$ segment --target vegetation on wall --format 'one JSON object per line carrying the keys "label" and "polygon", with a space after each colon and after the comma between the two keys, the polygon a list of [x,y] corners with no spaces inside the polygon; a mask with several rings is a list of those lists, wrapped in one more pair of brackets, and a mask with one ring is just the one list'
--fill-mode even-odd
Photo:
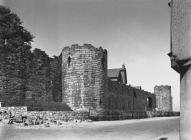
{"label": "vegetation on wall", "polygon": [[4,105],[10,106],[11,105],[23,105],[25,100],[32,100],[51,101],[52,99],[53,90],[52,89],[55,77],[54,76],[54,72],[51,72],[51,58],[43,51],[39,49],[35,49],[31,52],[31,42],[33,41],[34,37],[28,30],[23,27],[22,22],[18,16],[12,12],[9,8],[0,5],[0,66],[0,101],[4,101]]}

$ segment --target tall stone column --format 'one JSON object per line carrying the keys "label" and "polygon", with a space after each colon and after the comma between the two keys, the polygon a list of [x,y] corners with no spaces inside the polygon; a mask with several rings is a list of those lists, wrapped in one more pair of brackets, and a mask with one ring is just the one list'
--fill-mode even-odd
{"label": "tall stone column", "polygon": [[180,136],[181,140],[190,140],[191,138],[191,66],[189,66],[186,70],[180,73],[180,94],[181,106],[181,110],[180,127]]}
{"label": "tall stone column", "polygon": [[171,8],[171,51],[169,55],[171,59],[171,67],[180,74],[180,140],[191,140],[191,0],[170,0],[172,1],[168,4]]}

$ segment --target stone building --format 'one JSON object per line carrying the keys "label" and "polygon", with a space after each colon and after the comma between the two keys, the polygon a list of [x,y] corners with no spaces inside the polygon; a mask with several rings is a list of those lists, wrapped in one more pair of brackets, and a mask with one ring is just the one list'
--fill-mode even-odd
{"label": "stone building", "polygon": [[154,93],[156,96],[156,110],[161,111],[168,111],[168,112],[172,111],[172,101],[171,90],[171,86],[166,85],[162,85],[158,86],[156,85],[154,88]]}
{"label": "stone building", "polygon": [[144,112],[154,110],[156,105],[156,99],[154,94],[126,85],[127,83],[126,69],[124,65],[122,65],[122,68],[107,69],[107,51],[101,48],[96,48],[89,44],[84,44],[82,47],[76,44],[69,47],[65,47],[62,51],[62,101],[66,103],[72,110],[81,110],[90,111],[95,113],[99,115],[114,113],[122,114],[126,112]]}
{"label": "stone building", "polygon": [[122,65],[122,68],[108,69],[108,78],[112,81],[118,81],[120,83],[127,84],[127,78],[125,65]]}

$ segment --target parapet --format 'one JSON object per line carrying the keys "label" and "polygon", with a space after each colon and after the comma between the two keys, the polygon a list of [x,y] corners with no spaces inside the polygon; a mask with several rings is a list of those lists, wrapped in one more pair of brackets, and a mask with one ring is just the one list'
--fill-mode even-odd
{"label": "parapet", "polygon": [[171,91],[171,86],[169,85],[157,85],[153,88],[156,89],[170,89]]}
{"label": "parapet", "polygon": [[62,49],[62,52],[68,50],[75,50],[80,49],[87,48],[91,50],[97,51],[101,51],[107,54],[107,50],[102,48],[101,46],[97,48],[98,47],[94,47],[92,44],[88,44],[86,43],[82,45],[76,44],[72,44],[71,46],[67,46]]}

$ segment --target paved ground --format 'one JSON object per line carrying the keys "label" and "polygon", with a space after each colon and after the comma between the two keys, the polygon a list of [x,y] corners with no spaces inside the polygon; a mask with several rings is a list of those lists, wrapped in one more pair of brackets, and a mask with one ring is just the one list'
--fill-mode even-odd
{"label": "paved ground", "polygon": [[164,117],[166,118],[156,118],[136,120],[111,121],[93,122],[89,123],[85,123],[75,124],[71,127],[69,128],[55,129],[51,128],[47,129],[20,129],[12,127],[2,126],[0,126],[0,139],[7,140],[179,140],[179,117],[168,117],[170,118]]}

